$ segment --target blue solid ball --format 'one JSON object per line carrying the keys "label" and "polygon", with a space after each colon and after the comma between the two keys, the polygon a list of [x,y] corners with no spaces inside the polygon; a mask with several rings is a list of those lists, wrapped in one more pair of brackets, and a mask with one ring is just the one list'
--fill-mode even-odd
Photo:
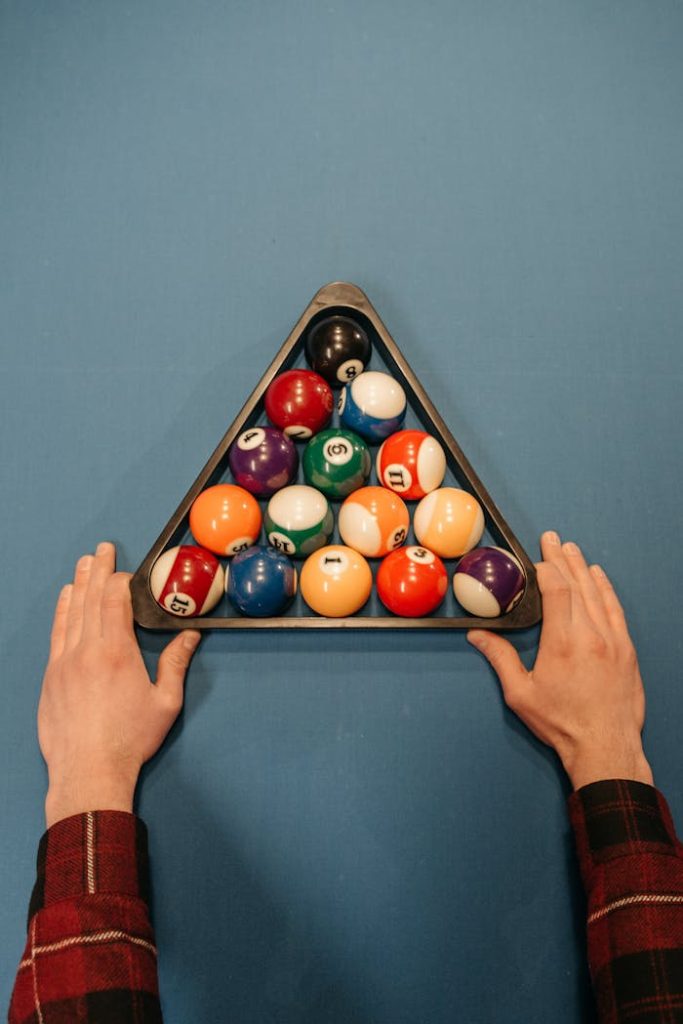
{"label": "blue solid ball", "polygon": [[405,417],[407,403],[405,393],[400,383],[388,374],[376,371],[367,371],[360,374],[343,388],[339,401],[339,411],[341,424],[367,440],[377,442],[383,441],[390,435],[400,429]]}
{"label": "blue solid ball", "polygon": [[292,602],[297,590],[297,572],[289,558],[271,546],[255,545],[235,555],[226,571],[226,593],[232,604],[245,615],[253,617],[267,617],[281,615]]}

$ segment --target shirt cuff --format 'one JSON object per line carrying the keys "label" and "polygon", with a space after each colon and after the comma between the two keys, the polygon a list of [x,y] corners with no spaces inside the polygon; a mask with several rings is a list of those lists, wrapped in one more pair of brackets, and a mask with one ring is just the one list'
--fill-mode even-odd
{"label": "shirt cuff", "polygon": [[670,811],[662,794],[653,786],[630,780],[603,780],[584,786],[569,796],[569,813],[576,840],[582,876],[585,882],[595,867],[615,858],[643,853],[658,853],[678,855],[678,844]]}
{"label": "shirt cuff", "polygon": [[149,901],[149,879],[147,829],[143,821],[133,814],[120,811],[104,810],[78,814],[59,821],[46,831],[40,840],[37,861],[37,877],[29,907],[29,923],[37,912],[61,900],[86,895],[110,893]]}

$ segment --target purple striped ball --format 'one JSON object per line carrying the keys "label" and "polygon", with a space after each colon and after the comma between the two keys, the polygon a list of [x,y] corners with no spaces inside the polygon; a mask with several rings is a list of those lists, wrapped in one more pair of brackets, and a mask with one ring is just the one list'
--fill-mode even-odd
{"label": "purple striped ball", "polygon": [[525,576],[523,568],[514,555],[498,547],[479,547],[469,552],[460,559],[453,578],[453,588],[456,599],[465,610],[478,617],[493,618],[510,612],[522,598],[525,587]]}

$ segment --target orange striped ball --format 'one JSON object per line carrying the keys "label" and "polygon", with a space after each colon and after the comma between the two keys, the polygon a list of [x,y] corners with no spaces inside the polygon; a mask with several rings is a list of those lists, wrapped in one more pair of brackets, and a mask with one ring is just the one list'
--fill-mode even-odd
{"label": "orange striped ball", "polygon": [[484,529],[484,518],[482,508],[474,496],[460,489],[451,487],[443,487],[431,492],[421,500],[415,511],[413,524],[416,537],[420,544],[444,558],[460,557],[478,544]]}
{"label": "orange striped ball", "polygon": [[400,546],[407,537],[410,522],[407,506],[398,495],[381,486],[368,486],[354,491],[341,506],[338,519],[339,531],[344,543],[368,557],[380,557]]}

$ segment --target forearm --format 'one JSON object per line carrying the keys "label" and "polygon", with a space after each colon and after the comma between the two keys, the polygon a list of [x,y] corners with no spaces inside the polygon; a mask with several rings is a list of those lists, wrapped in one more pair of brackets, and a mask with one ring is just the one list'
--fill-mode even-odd
{"label": "forearm", "polygon": [[158,1024],[162,1020],[158,991],[156,948],[148,908],[147,836],[144,824],[134,815],[110,810],[89,812],[61,820],[47,831],[41,840],[38,857],[38,875],[31,900],[26,948],[19,966],[9,1012],[9,1024],[32,1024],[41,1019],[115,1020],[121,1024]]}
{"label": "forearm", "polygon": [[643,1024],[657,1020],[677,1019],[683,1005],[683,848],[676,838],[672,821],[665,799],[653,787],[632,781],[611,780],[587,786],[571,795],[569,806],[588,903],[587,943],[589,964],[601,1024]]}

